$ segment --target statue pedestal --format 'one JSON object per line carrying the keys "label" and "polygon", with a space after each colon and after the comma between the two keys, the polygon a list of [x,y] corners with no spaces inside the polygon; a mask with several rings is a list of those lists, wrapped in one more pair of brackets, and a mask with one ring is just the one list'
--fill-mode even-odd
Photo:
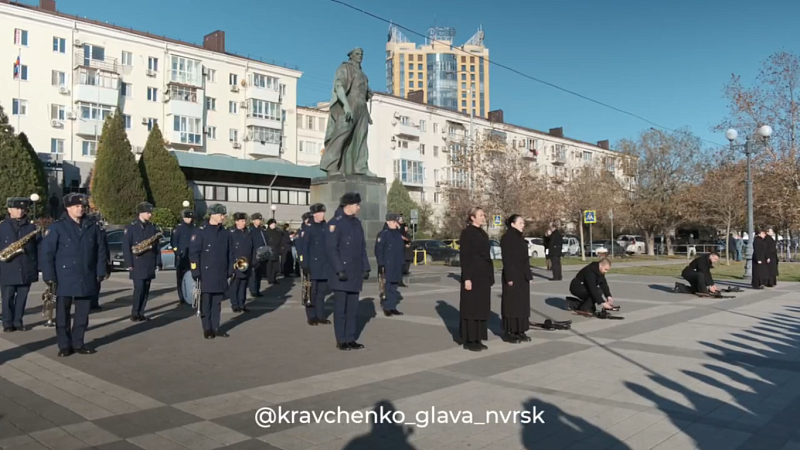
{"label": "statue pedestal", "polygon": [[377,272],[377,268],[374,264],[374,246],[378,233],[382,230],[387,212],[387,198],[386,179],[361,175],[336,175],[328,177],[315,178],[310,181],[311,204],[321,203],[326,206],[326,220],[330,221],[338,208],[340,199],[346,192],[358,192],[361,197],[361,208],[357,217],[361,220],[365,233],[367,255],[371,261],[373,277]]}

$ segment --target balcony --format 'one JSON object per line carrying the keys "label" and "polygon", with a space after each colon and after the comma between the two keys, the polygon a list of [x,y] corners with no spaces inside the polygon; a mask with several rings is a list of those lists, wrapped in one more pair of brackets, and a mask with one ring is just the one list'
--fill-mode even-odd
{"label": "balcony", "polygon": [[75,121],[76,123],[76,134],[83,136],[100,136],[102,131],[104,121],[100,120],[84,119],[80,118]]}
{"label": "balcony", "polygon": [[93,69],[82,67],[75,70],[74,102],[93,103],[115,107],[119,104],[119,77],[116,73],[103,72],[97,69]]}
{"label": "balcony", "polygon": [[250,99],[254,99],[272,102],[275,103],[281,103],[281,98],[279,89],[257,87],[247,83],[245,90],[245,98],[249,100]]}
{"label": "balcony", "polygon": [[121,72],[121,66],[116,58],[104,57],[104,51],[99,52],[97,47],[94,48],[95,51],[92,55],[92,47],[78,47],[74,54],[75,67],[76,71],[79,68],[96,69],[105,72],[119,75]]}
{"label": "balcony", "polygon": [[394,125],[395,131],[395,135],[402,138],[413,140],[419,140],[420,136],[420,130],[418,125],[414,125],[410,121],[405,124],[399,121]]}
{"label": "balcony", "polygon": [[202,91],[193,88],[182,86],[170,85],[164,96],[164,102],[167,103],[166,112],[167,116],[173,115],[178,116],[199,118],[203,117],[205,99]]}
{"label": "balcony", "polygon": [[196,132],[176,131],[173,129],[168,130],[170,131],[164,133],[168,145],[176,147],[203,147],[203,132]]}
{"label": "balcony", "polygon": [[265,157],[273,157],[277,158],[280,157],[280,144],[271,142],[250,140],[245,142],[244,143],[244,148],[246,153],[258,159]]}
{"label": "balcony", "polygon": [[562,166],[566,164],[567,160],[566,151],[562,149],[563,150],[554,150],[551,155],[552,165]]}
{"label": "balcony", "polygon": [[526,160],[533,161],[537,161],[538,159],[538,150],[532,149],[528,149],[523,147],[520,151],[521,157]]}

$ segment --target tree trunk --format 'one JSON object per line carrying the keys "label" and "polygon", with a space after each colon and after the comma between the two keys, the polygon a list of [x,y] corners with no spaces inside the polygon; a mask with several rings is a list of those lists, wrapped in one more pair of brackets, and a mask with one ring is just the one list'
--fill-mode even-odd
{"label": "tree trunk", "polygon": [[664,235],[665,243],[667,254],[667,256],[674,256],[674,249],[672,243],[672,237],[671,233],[665,231]]}
{"label": "tree trunk", "polygon": [[725,240],[726,238],[726,265],[730,265],[731,240],[730,238],[731,234],[731,223],[730,219],[727,223],[726,230],[727,230]]}
{"label": "tree trunk", "polygon": [[585,253],[584,248],[584,230],[582,218],[578,222],[578,224],[580,232],[580,245],[581,257],[582,261],[586,261]]}
{"label": "tree trunk", "polygon": [[645,231],[645,238],[648,251],[648,255],[653,256],[655,255],[654,241],[654,233],[649,231]]}

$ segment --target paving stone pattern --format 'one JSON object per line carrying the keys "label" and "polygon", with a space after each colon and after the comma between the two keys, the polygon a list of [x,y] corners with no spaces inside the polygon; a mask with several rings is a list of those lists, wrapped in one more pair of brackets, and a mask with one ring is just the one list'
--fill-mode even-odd
{"label": "paving stone pattern", "polygon": [[[161,273],[153,283],[146,324],[128,322],[132,288],[124,273],[116,273],[103,285],[102,310],[91,315],[87,343],[98,348],[97,355],[56,358],[54,330],[41,327],[41,284],[32,287],[26,321],[29,331],[0,334],[0,450],[47,449],[157,450],[188,449],[337,450],[518,449],[800,450],[800,284],[783,283],[771,290],[742,292],[732,299],[703,299],[669,292],[675,279],[610,275],[610,284],[625,321],[583,319],[563,310],[569,281],[549,282],[541,270],[532,284],[531,321],[574,319],[572,331],[530,331],[531,343],[509,344],[501,341],[500,284],[494,286],[489,349],[480,353],[466,352],[454,342],[458,335],[458,274],[445,267],[420,267],[409,288],[401,288],[403,317],[386,318],[380,309],[375,283],[367,283],[359,307],[359,340],[367,349],[348,352],[335,350],[332,326],[307,326],[295,279],[284,279],[248,305],[252,312],[239,316],[223,304],[223,323],[231,338],[204,341],[195,311],[177,304],[172,272]],[[298,414],[293,422],[258,424],[255,418],[262,408]]]}

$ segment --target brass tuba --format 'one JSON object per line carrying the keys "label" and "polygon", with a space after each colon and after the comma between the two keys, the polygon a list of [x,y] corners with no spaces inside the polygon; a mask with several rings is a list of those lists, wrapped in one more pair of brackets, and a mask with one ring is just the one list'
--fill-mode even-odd
{"label": "brass tuba", "polygon": [[42,296],[43,307],[42,312],[42,317],[46,317],[47,321],[44,326],[47,327],[54,327],[54,314],[56,306],[56,282],[51,283],[47,283],[46,288]]}
{"label": "brass tuba", "polygon": [[20,254],[24,252],[24,246],[39,233],[43,230],[39,225],[36,225],[36,229],[11,244],[0,252],[0,262],[7,262]]}
{"label": "brass tuba", "polygon": [[301,295],[301,299],[303,306],[308,307],[312,307],[313,303],[311,297],[311,284],[310,277],[305,270],[301,270],[301,289],[302,287]]}
{"label": "brass tuba", "polygon": [[158,232],[153,236],[144,240],[137,244],[131,247],[132,252],[135,256],[139,256],[151,249],[154,243],[158,241],[163,237],[162,233]]}
{"label": "brass tuba", "polygon": [[249,263],[247,258],[245,257],[239,257],[234,263],[233,268],[238,271],[243,272],[247,271],[249,267]]}

